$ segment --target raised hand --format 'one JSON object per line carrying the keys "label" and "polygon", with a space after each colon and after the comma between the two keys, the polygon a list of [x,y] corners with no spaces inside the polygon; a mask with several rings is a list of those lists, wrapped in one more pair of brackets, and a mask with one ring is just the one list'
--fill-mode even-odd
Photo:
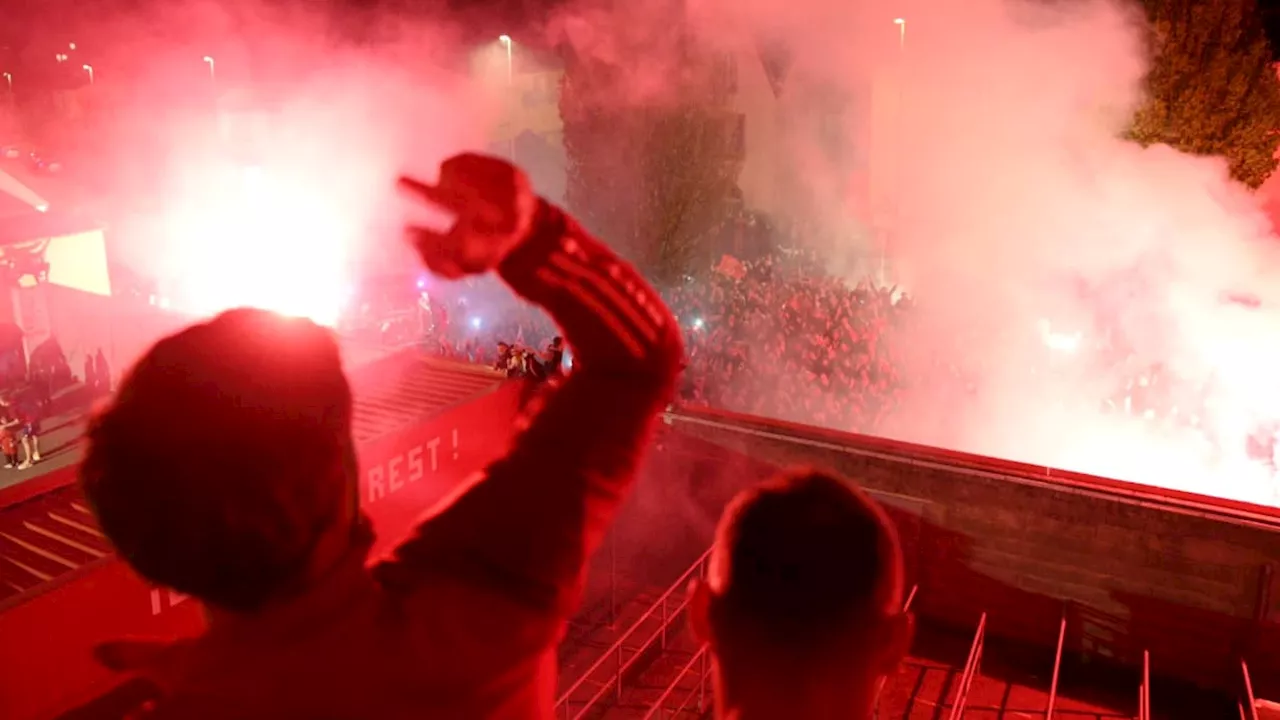
{"label": "raised hand", "polygon": [[527,177],[520,169],[502,159],[468,153],[452,157],[441,164],[440,181],[436,186],[402,176],[398,182],[399,189],[414,198],[431,204],[456,216],[457,220],[449,232],[442,233],[411,225],[407,229],[410,240],[430,270],[450,279],[492,271],[527,236],[533,225],[538,202]]}

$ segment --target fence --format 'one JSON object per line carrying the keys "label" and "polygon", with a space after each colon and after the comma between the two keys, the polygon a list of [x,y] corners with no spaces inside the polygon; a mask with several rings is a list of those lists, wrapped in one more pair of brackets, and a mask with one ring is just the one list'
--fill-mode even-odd
{"label": "fence", "polygon": [[970,690],[981,663],[984,646],[987,614],[983,613],[979,620],[961,678],[957,690],[956,699],[953,705],[949,716],[950,720],[959,720],[963,717]]}
{"label": "fence", "polygon": [[1259,720],[1257,699],[1254,695],[1253,687],[1247,662],[1242,659],[1240,663],[1242,678],[1242,691],[1238,706],[1241,720]]}
{"label": "fence", "polygon": [[1149,651],[1143,651],[1142,681],[1139,688],[1139,706],[1138,720],[1150,720],[1151,713],[1150,706],[1150,658]]}
{"label": "fence", "polygon": [[615,642],[556,700],[555,717],[570,720],[579,720],[592,711],[612,692],[616,701],[621,699],[626,676],[648,652],[655,648],[665,649],[672,626],[682,618],[689,601],[685,594],[689,581],[695,577],[704,577],[711,552],[708,548]]}

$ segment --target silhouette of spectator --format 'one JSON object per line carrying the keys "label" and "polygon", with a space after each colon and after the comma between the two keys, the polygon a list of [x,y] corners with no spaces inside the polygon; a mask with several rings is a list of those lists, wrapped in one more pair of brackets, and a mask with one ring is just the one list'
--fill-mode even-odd
{"label": "silhouette of spectator", "polygon": [[690,618],[696,636],[708,643],[714,659],[717,711],[721,719],[784,718],[791,720],[869,718],[882,678],[895,671],[909,647],[914,628],[910,616],[902,612],[903,564],[895,529],[881,509],[859,489],[831,475],[814,471],[796,471],[738,494],[721,517],[708,578],[693,587]]}

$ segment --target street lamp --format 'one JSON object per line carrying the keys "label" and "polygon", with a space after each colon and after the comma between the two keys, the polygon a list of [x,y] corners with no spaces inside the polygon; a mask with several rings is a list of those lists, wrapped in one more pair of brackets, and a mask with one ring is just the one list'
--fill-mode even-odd
{"label": "street lamp", "polygon": [[216,81],[215,66],[215,61],[213,57],[207,55],[203,57],[203,61],[208,64],[209,68],[211,81]]}
{"label": "street lamp", "polygon": [[507,66],[507,75],[508,85],[511,85],[513,81],[513,45],[512,38],[508,35],[504,34],[499,36],[499,41],[504,47],[506,52]]}
{"label": "street lamp", "polygon": [[11,94],[12,90],[12,85],[13,83],[12,74],[8,72],[4,72],[3,76],[7,82],[8,90]]}
{"label": "street lamp", "polygon": [[516,139],[515,106],[513,72],[513,41],[509,35],[504,34],[499,36],[499,41],[506,51],[507,69],[508,101],[510,105],[509,114],[511,125],[510,129],[511,135],[509,142],[509,156],[512,162],[515,163],[516,147]]}
{"label": "street lamp", "polygon": [[69,49],[72,50],[76,50],[76,43],[72,42],[70,43],[69,44]]}
{"label": "street lamp", "polygon": [[[901,221],[902,170],[903,142],[901,126],[903,118],[903,91],[905,66],[901,66],[897,82],[898,96],[897,100],[898,128],[895,139],[894,181],[894,207],[893,226],[895,232],[900,231]],[[888,235],[881,237],[879,270],[880,284],[887,284],[887,255]],[[899,39],[900,61],[905,61],[905,42],[906,20],[902,18],[894,18],[893,23],[899,27]]]}
{"label": "street lamp", "polygon": [[94,84],[94,70],[92,66],[87,64],[82,65],[82,67],[88,74],[90,85]]}
{"label": "street lamp", "polygon": [[58,62],[63,62],[67,60],[68,56],[62,53],[55,54],[55,60]]}

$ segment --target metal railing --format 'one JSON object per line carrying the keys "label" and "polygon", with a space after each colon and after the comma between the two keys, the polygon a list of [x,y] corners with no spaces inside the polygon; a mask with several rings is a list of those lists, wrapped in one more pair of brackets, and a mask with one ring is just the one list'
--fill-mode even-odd
{"label": "metal railing", "polygon": [[[674,680],[651,706],[644,716],[642,720],[653,720],[657,718],[675,718],[688,709],[690,704],[696,697],[697,703],[695,707],[697,715],[702,715],[709,709],[708,696],[708,686],[710,682],[711,668],[709,645],[703,644],[699,649],[681,669]],[[668,708],[667,704],[678,689],[682,680],[692,672],[698,672],[696,685],[686,691],[680,703],[674,708]]]}
{"label": "metal railing", "polygon": [[1239,712],[1241,720],[1258,720],[1258,704],[1254,693],[1250,674],[1246,660],[1241,659],[1240,664],[1243,684],[1241,697],[1238,701]]}
{"label": "metal railing", "polygon": [[1053,720],[1056,707],[1058,688],[1067,627],[1067,614],[1065,606],[1061,619],[1050,688],[1045,713],[1046,720]]}
{"label": "metal railing", "polygon": [[980,666],[984,646],[987,615],[984,611],[980,618],[957,690],[956,699],[952,706],[949,720],[958,720],[963,716],[972,684]]}
{"label": "metal railing", "polygon": [[[588,713],[612,691],[616,700],[621,700],[624,677],[636,664],[645,653],[657,644],[662,648],[666,647],[670,628],[688,606],[688,599],[684,592],[692,578],[705,576],[711,549],[707,549],[603,654],[574,683],[558,697],[555,707],[555,717],[578,720]],[[576,700],[575,696],[581,691],[596,686],[595,691],[585,700]],[[643,632],[656,618],[659,622],[657,627],[644,637]],[[638,636],[642,636],[638,645],[628,645]]]}
{"label": "metal railing", "polygon": [[1151,715],[1150,702],[1150,672],[1149,651],[1143,650],[1142,681],[1139,690],[1138,720],[1150,720]]}
{"label": "metal railing", "polygon": [[[882,676],[877,683],[873,705],[873,715],[876,719],[880,717],[880,707],[881,697],[888,680],[888,676]],[[918,584],[912,587],[903,605],[903,613],[909,612],[917,595],[919,588]]]}

